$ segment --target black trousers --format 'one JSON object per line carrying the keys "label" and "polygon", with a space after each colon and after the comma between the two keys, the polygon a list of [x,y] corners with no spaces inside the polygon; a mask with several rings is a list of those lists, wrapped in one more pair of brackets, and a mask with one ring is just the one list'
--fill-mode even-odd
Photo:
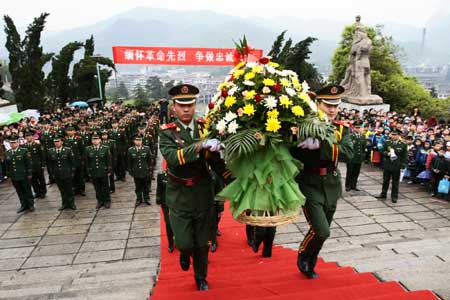
{"label": "black trousers", "polygon": [[55,177],[55,180],[59,190],[60,190],[62,201],[62,206],[66,208],[74,207],[75,205],[73,189],[73,182],[72,177],[66,178],[61,178]]}
{"label": "black trousers", "polygon": [[85,191],[85,181],[84,170],[84,166],[85,165],[81,164],[75,168],[75,170],[73,178],[73,186],[74,192],[75,194],[84,193]]}
{"label": "black trousers", "polygon": [[345,187],[348,188],[355,189],[357,186],[357,181],[360,173],[361,167],[361,163],[357,164],[353,163],[347,163],[347,171],[345,183]]}
{"label": "black trousers", "polygon": [[149,201],[150,199],[150,177],[138,178],[134,177],[136,199],[136,201],[140,202],[145,201]]}
{"label": "black trousers", "polygon": [[22,180],[12,180],[13,185],[15,188],[19,198],[21,205],[22,208],[28,209],[34,207],[33,195],[32,194],[30,182],[27,178]]}
{"label": "black trousers", "polygon": [[167,238],[168,240],[169,246],[173,246],[174,242],[174,234],[171,226],[169,214],[169,209],[167,205],[163,203],[162,205],[161,203],[161,207],[163,211],[165,225]]}
{"label": "black trousers", "polygon": [[385,196],[386,196],[389,186],[390,181],[392,178],[392,186],[391,197],[394,198],[398,198],[399,186],[400,173],[400,169],[394,170],[388,170],[384,169],[383,174],[383,181],[382,190],[381,194]]}
{"label": "black trousers", "polygon": [[117,179],[121,180],[125,178],[126,174],[126,154],[118,154],[117,157],[116,165],[115,166],[114,171]]}
{"label": "black trousers", "polygon": [[41,167],[40,169],[32,172],[32,177],[31,184],[33,188],[35,194],[39,197],[43,197],[46,195],[47,191],[45,179],[44,175],[44,171]]}
{"label": "black trousers", "polygon": [[103,205],[111,202],[111,198],[110,193],[108,182],[109,180],[108,176],[103,176],[105,177],[100,177],[92,178],[92,180],[96,194],[97,203]]}

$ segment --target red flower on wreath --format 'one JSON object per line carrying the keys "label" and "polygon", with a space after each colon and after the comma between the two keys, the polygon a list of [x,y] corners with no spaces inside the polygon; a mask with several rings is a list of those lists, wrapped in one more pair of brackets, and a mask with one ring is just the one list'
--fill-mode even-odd
{"label": "red flower on wreath", "polygon": [[255,97],[255,101],[258,103],[262,101],[262,96],[260,94],[256,94]]}
{"label": "red flower on wreath", "polygon": [[259,59],[259,62],[262,64],[266,64],[270,61],[269,58],[265,57],[263,57]]}
{"label": "red flower on wreath", "polygon": [[224,90],[222,90],[221,93],[221,97],[225,97],[224,98],[228,96],[228,91]]}
{"label": "red flower on wreath", "polygon": [[276,83],[273,87],[272,85],[272,89],[276,91],[276,92],[280,92],[282,87],[278,82],[277,85]]}
{"label": "red flower on wreath", "polygon": [[215,102],[209,102],[208,105],[208,107],[210,110],[213,109],[215,104],[213,103]]}

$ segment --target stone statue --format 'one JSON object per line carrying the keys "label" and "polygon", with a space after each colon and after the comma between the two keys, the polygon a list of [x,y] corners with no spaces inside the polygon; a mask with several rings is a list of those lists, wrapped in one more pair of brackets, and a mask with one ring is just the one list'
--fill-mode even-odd
{"label": "stone statue", "polygon": [[381,97],[371,94],[371,86],[370,63],[369,56],[370,58],[370,52],[372,48],[372,41],[368,36],[365,28],[360,21],[362,17],[358,16],[356,17],[355,30],[353,36],[353,40],[349,58],[350,62],[349,66],[347,67],[345,76],[340,85],[344,87],[345,89],[343,96],[344,101],[356,104],[378,104],[383,102]]}

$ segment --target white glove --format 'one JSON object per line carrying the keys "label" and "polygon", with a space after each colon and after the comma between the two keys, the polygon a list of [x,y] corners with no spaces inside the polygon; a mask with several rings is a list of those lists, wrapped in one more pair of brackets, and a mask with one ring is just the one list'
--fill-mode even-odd
{"label": "white glove", "polygon": [[312,138],[308,137],[310,138],[305,139],[302,143],[298,144],[297,147],[304,149],[315,150],[320,148],[320,142],[318,139]]}
{"label": "white glove", "polygon": [[391,161],[393,161],[397,159],[398,158],[396,154],[395,153],[394,149],[391,149],[390,152],[390,157]]}
{"label": "white glove", "polygon": [[220,149],[224,148],[222,143],[219,140],[215,139],[209,139],[207,140],[202,142],[202,147],[203,149],[207,149],[212,152],[216,152],[222,150]]}

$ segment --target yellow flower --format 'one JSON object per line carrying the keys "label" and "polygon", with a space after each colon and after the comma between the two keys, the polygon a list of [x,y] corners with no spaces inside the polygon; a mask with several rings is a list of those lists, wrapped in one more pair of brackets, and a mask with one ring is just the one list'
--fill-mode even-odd
{"label": "yellow flower", "polygon": [[265,125],[266,125],[266,131],[272,132],[276,133],[281,127],[281,122],[276,118],[268,118]]}
{"label": "yellow flower", "polygon": [[310,98],[308,94],[306,93],[302,93],[304,92],[300,93],[300,99],[304,101],[306,103],[308,103],[310,100]]}
{"label": "yellow flower", "polygon": [[280,98],[280,105],[285,106],[283,107],[287,108],[291,105],[293,104],[292,100],[289,99],[286,95],[282,95]]}
{"label": "yellow flower", "polygon": [[289,87],[290,85],[290,83],[288,79],[284,78],[283,77],[280,81],[281,85],[285,87]]}
{"label": "yellow flower", "polygon": [[236,97],[232,96],[227,96],[227,98],[225,100],[225,106],[228,108],[232,106],[236,103]]}
{"label": "yellow flower", "polygon": [[297,105],[295,106],[293,106],[291,110],[295,116],[299,117],[300,116],[304,116],[304,111],[302,107]]}
{"label": "yellow flower", "polygon": [[263,70],[262,66],[258,65],[257,65],[253,67],[252,70],[253,73],[261,73]]}
{"label": "yellow flower", "polygon": [[268,118],[277,118],[279,114],[279,112],[275,109],[268,111],[267,114]]}
{"label": "yellow flower", "polygon": [[245,98],[246,100],[250,100],[254,98],[256,94],[257,93],[253,90],[250,91],[249,91],[245,94]]}
{"label": "yellow flower", "polygon": [[318,112],[319,119],[321,120],[325,120],[326,119],[325,116],[324,112],[319,109],[317,112]]}
{"label": "yellow flower", "polygon": [[229,83],[230,82],[223,82],[219,85],[218,90],[222,90],[227,87],[228,87]]}
{"label": "yellow flower", "polygon": [[268,64],[269,65],[275,68],[279,67],[279,64],[275,62],[270,61]]}
{"label": "yellow flower", "polygon": [[244,79],[246,80],[250,80],[254,78],[255,77],[255,73],[254,72],[250,72],[246,74],[245,73]]}
{"label": "yellow flower", "polygon": [[237,70],[233,73],[234,77],[235,78],[237,79],[244,74],[246,72],[243,70]]}
{"label": "yellow flower", "polygon": [[255,109],[253,105],[254,104],[246,104],[243,108],[243,114],[247,115],[249,116],[254,115],[255,111]]}
{"label": "yellow flower", "polygon": [[294,77],[293,76],[292,80],[291,80],[293,85],[296,90],[301,91],[302,89],[302,87],[299,81],[298,82],[298,78]]}
{"label": "yellow flower", "polygon": [[275,85],[275,81],[269,78],[265,78],[263,81],[263,84],[266,86],[271,86]]}
{"label": "yellow flower", "polygon": [[243,61],[239,62],[235,67],[236,71],[237,70],[244,66],[245,64],[245,62]]}

